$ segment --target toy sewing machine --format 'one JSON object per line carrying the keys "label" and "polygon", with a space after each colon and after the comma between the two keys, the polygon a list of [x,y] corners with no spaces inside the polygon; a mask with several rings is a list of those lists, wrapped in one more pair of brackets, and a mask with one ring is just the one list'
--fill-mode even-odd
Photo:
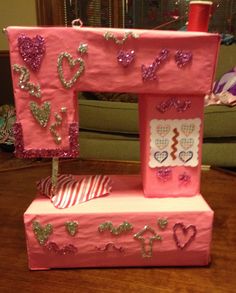
{"label": "toy sewing machine", "polygon": [[[53,174],[37,183],[38,195],[27,210],[24,216],[29,264],[31,270],[65,267],[162,266],[186,266],[205,265],[209,264],[213,216],[213,212],[200,194],[200,181],[203,127],[204,96],[211,91],[220,40],[218,35],[204,32],[187,32],[83,27],[74,23],[72,28],[56,27],[8,27],[7,32],[10,45],[10,52],[17,118],[14,130],[16,140],[15,151],[17,156],[23,158],[45,157],[53,159]],[[140,134],[142,175],[111,175],[77,176],[57,173],[58,158],[73,158],[78,156],[78,131],[77,95],[79,91],[122,92],[135,93],[139,94]]]}

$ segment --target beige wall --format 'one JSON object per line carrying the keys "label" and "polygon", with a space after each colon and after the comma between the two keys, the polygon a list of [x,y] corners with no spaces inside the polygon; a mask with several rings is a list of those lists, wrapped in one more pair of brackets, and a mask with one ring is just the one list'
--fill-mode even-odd
{"label": "beige wall", "polygon": [[7,50],[8,48],[7,40],[6,36],[2,33],[2,28],[9,26],[19,25],[20,26],[33,26],[37,24],[36,9],[35,0],[0,0],[0,50]]}

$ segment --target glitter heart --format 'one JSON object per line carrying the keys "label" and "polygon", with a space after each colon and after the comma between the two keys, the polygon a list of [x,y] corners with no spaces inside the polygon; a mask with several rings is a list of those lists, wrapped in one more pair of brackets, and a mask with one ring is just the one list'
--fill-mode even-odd
{"label": "glitter heart", "polygon": [[169,140],[164,138],[160,139],[157,139],[156,138],[155,143],[158,149],[162,150],[166,148],[168,146],[169,142]]}
{"label": "glitter heart", "polygon": [[122,50],[118,52],[117,59],[118,63],[122,65],[124,67],[126,67],[130,65],[134,59],[135,57],[135,52],[136,51],[132,50],[126,52]]}
{"label": "glitter heart", "polygon": [[192,151],[184,152],[186,151],[182,151],[179,153],[179,157],[181,161],[185,163],[191,160],[193,156],[193,152]]}
{"label": "glitter heart", "polygon": [[170,125],[158,125],[156,129],[157,133],[162,137],[165,137],[170,131]]}
{"label": "glitter heart", "polygon": [[172,174],[172,170],[170,168],[166,167],[160,167],[162,168],[158,168],[157,171],[157,176],[161,181],[165,182],[169,180],[171,178]]}
{"label": "glitter heart", "polygon": [[194,225],[190,225],[187,227],[182,223],[176,223],[173,228],[173,230],[174,234],[173,234],[176,245],[178,248],[183,249],[191,243],[194,239],[197,233],[197,230],[195,226]]}
{"label": "glitter heart", "polygon": [[192,147],[194,143],[194,139],[190,138],[184,138],[180,140],[180,144],[182,147],[183,148],[186,150],[187,150]]}
{"label": "glitter heart", "polygon": [[78,230],[78,222],[76,221],[69,221],[65,223],[65,227],[67,232],[72,236],[75,236],[77,234]]}
{"label": "glitter heart", "polygon": [[167,227],[168,223],[168,219],[166,218],[159,218],[157,224],[158,222],[158,226],[161,227],[159,228],[163,230]]}
{"label": "glitter heart", "polygon": [[167,158],[168,157],[168,153],[165,151],[161,152],[157,151],[156,153],[155,151],[154,158],[160,163],[164,162]]}
{"label": "glitter heart", "polygon": [[51,224],[48,224],[44,227],[42,227],[38,221],[34,221],[32,225],[32,227],[34,234],[40,245],[44,245],[47,241],[49,237],[52,233],[53,232],[53,228]]}
{"label": "glitter heart", "polygon": [[184,51],[178,50],[175,55],[175,61],[178,67],[181,68],[185,66],[190,63],[191,63],[192,59],[192,53],[189,51]]}
{"label": "glitter heart", "polygon": [[50,102],[44,102],[40,109],[37,103],[32,101],[31,103],[30,101],[30,108],[31,112],[36,120],[37,120],[42,127],[46,127],[49,119],[51,108]]}
{"label": "glitter heart", "polygon": [[195,125],[193,124],[184,124],[181,126],[181,130],[184,134],[184,135],[188,137],[195,129]]}
{"label": "glitter heart", "polygon": [[[57,67],[59,78],[63,86],[68,89],[71,88],[83,72],[85,67],[83,59],[79,58],[73,59],[73,58],[70,53],[64,52],[59,55],[57,63]],[[69,63],[70,69],[74,68],[78,63],[79,67],[79,68],[71,79],[67,81],[64,76],[63,65],[63,60],[65,60]]]}
{"label": "glitter heart", "polygon": [[18,38],[18,47],[21,55],[25,63],[30,66],[33,71],[38,71],[41,65],[42,60],[45,52],[45,42],[43,37],[39,35],[35,35],[37,36],[33,38],[31,38],[23,34],[21,34]]}

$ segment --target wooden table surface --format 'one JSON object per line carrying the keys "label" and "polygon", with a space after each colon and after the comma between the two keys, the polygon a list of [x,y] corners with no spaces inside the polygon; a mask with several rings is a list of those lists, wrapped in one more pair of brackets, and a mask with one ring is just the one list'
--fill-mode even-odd
{"label": "wooden table surface", "polygon": [[[23,220],[23,214],[35,195],[35,181],[50,174],[50,164],[46,162],[35,162],[31,167],[28,163],[27,168],[0,170],[0,227],[1,235],[0,258],[0,292],[32,292],[36,293],[71,292],[161,292],[207,292],[211,293],[236,292],[236,176],[219,171],[213,170],[202,172],[202,180],[201,191],[208,203],[215,212],[212,251],[212,262],[209,267],[193,267],[143,268],[81,269],[59,269],[47,271],[28,271]],[[63,161],[60,165],[61,173],[86,174],[138,174],[141,166],[137,163],[105,162],[89,161]]]}

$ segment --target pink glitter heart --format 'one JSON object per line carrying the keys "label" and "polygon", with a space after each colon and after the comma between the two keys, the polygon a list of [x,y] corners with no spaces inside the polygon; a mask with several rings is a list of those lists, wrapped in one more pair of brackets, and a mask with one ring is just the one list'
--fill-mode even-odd
{"label": "pink glitter heart", "polygon": [[132,50],[126,52],[122,50],[118,53],[117,58],[118,63],[125,67],[126,67],[131,64],[135,57],[135,52],[136,51]]}
{"label": "pink glitter heart", "polygon": [[25,63],[30,66],[33,71],[38,71],[41,65],[42,59],[44,55],[45,51],[45,42],[43,37],[39,35],[35,35],[37,36],[33,38],[31,38],[23,34],[21,34],[18,38],[18,47],[21,55]]}
{"label": "pink glitter heart", "polygon": [[189,245],[194,239],[197,233],[197,230],[195,226],[194,225],[190,225],[187,227],[182,223],[176,223],[173,228],[173,235],[176,245],[179,249],[183,249]]}

